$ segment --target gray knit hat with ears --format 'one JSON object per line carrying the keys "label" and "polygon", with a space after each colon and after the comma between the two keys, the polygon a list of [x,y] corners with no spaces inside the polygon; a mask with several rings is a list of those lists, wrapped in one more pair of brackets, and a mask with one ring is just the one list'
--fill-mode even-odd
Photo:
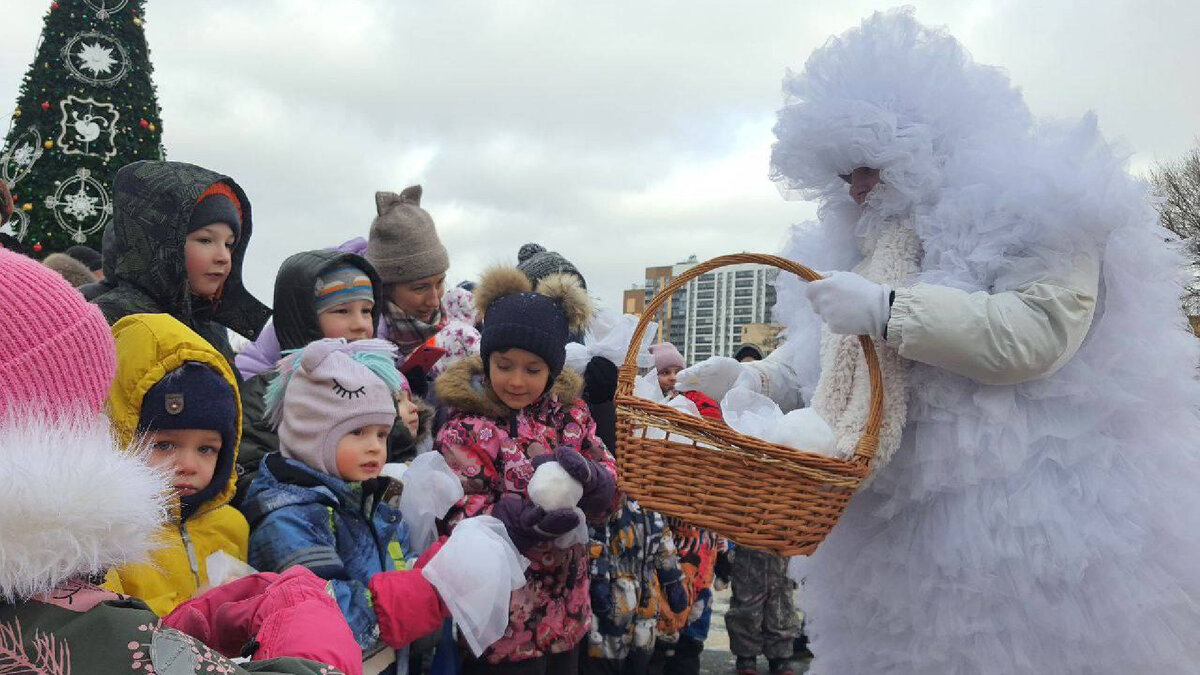
{"label": "gray knit hat with ears", "polygon": [[440,241],[432,218],[420,205],[422,187],[418,185],[406,188],[400,193],[376,192],[377,215],[371,226],[365,258],[376,268],[383,284],[409,282],[445,273],[449,266],[448,252]]}

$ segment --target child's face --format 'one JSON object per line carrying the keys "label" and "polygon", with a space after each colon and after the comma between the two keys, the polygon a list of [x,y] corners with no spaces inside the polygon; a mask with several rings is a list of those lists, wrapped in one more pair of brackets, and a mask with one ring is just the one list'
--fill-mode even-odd
{"label": "child's face", "polygon": [[410,317],[426,322],[430,322],[441,308],[441,303],[445,288],[445,273],[410,282],[406,282],[394,284],[390,290],[390,300]]}
{"label": "child's face", "polygon": [[217,295],[231,272],[232,256],[236,241],[232,228],[225,223],[215,223],[194,231],[187,236],[185,243],[185,256],[189,285],[192,293],[203,298],[212,298]]}
{"label": "child's face", "polygon": [[663,371],[658,373],[658,381],[663,394],[665,395],[674,390],[677,380],[677,375],[682,369],[678,366],[670,366]]}
{"label": "child's face", "polygon": [[180,497],[190,496],[208,487],[212,480],[222,444],[221,434],[212,430],[187,429],[183,430],[160,430],[149,433],[151,453],[148,462],[151,466],[166,469],[172,472],[172,486]]}
{"label": "child's face", "polygon": [[370,338],[374,336],[374,326],[372,314],[374,303],[369,300],[356,300],[335,306],[319,314],[318,321],[323,334],[325,338],[343,338],[351,342],[357,340]]}
{"label": "child's face", "polygon": [[549,379],[550,371],[548,364],[540,357],[530,352],[516,348],[490,353],[488,373],[492,388],[504,404],[513,410],[520,410],[536,401],[545,391]]}
{"label": "child's face", "polygon": [[379,476],[386,460],[387,446],[387,439],[391,429],[391,425],[366,425],[345,435],[339,442],[337,447],[336,464],[338,472],[345,481],[354,482],[368,480]]}

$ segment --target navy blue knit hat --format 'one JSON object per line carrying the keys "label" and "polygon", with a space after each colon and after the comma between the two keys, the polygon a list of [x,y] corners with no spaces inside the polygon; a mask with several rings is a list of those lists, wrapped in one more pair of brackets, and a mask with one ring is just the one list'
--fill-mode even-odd
{"label": "navy blue knit hat", "polygon": [[536,354],[546,362],[550,370],[549,386],[562,371],[565,360],[565,348],[571,333],[581,331],[591,317],[590,302],[577,277],[567,274],[552,275],[541,280],[535,292],[530,281],[520,269],[509,267],[498,267],[485,272],[475,290],[474,297],[482,322],[480,352],[485,368],[492,352],[518,348]]}
{"label": "navy blue knit hat", "polygon": [[179,368],[170,372],[149,389],[143,397],[139,414],[138,432],[142,433],[163,430],[199,429],[216,431],[221,434],[222,444],[212,482],[202,490],[181,500],[185,517],[197,507],[221,491],[233,470],[237,430],[238,414],[234,391],[221,375],[201,362],[186,362]]}

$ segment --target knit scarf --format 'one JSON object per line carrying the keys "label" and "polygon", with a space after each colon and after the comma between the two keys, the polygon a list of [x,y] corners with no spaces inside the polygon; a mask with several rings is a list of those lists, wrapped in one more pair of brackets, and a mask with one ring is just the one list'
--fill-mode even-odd
{"label": "knit scarf", "polygon": [[387,301],[383,319],[388,330],[387,339],[396,345],[401,355],[407,357],[412,351],[438,333],[444,325],[443,311],[439,310],[433,318],[432,323],[427,323],[410,316],[391,301]]}
{"label": "knit scarf", "polygon": [[[831,334],[826,327],[822,332],[820,355],[821,374],[813,396],[812,406],[833,428],[837,441],[837,456],[846,459],[852,457],[865,425],[869,412],[870,384],[867,366],[857,337]],[[871,281],[895,287],[909,282],[919,270],[921,248],[915,233],[908,221],[890,221],[864,242],[865,258],[852,270]],[[878,447],[871,468],[872,478],[889,461],[899,445],[907,415],[909,371],[911,364],[900,356],[894,347],[879,339],[873,339],[881,368],[884,393],[883,417]]]}

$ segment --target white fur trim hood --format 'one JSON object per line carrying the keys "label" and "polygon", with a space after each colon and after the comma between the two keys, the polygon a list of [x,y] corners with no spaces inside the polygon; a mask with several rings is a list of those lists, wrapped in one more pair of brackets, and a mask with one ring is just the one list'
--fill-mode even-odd
{"label": "white fur trim hood", "polygon": [[131,452],[118,448],[106,419],[99,416],[78,416],[56,421],[27,418],[0,422],[0,600],[19,601],[53,589],[68,579],[103,574],[107,569],[130,562],[144,561],[153,544],[155,533],[167,515],[167,477],[153,470]]}

